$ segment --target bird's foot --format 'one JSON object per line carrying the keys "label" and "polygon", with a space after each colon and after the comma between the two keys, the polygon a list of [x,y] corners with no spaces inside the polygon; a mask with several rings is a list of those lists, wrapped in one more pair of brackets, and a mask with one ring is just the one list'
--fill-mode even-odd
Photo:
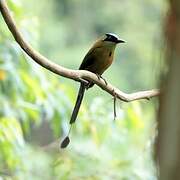
{"label": "bird's foot", "polygon": [[85,86],[89,84],[89,81],[86,80],[80,77],[79,80],[79,81],[85,85]]}
{"label": "bird's foot", "polygon": [[85,86],[87,90],[93,86],[95,84],[91,82],[87,82],[89,83],[85,85]]}
{"label": "bird's foot", "polygon": [[100,81],[100,79],[104,80],[104,81],[107,86],[107,82],[106,79],[101,76],[102,75],[96,74],[97,77]]}

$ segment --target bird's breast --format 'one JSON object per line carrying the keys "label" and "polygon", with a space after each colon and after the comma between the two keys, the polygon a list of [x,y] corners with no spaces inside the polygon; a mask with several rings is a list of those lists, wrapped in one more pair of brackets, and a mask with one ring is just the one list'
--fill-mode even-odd
{"label": "bird's breast", "polygon": [[97,52],[98,55],[96,61],[95,59],[96,73],[101,75],[112,63],[114,54],[114,50],[109,49],[105,50],[98,49],[100,50],[98,51]]}

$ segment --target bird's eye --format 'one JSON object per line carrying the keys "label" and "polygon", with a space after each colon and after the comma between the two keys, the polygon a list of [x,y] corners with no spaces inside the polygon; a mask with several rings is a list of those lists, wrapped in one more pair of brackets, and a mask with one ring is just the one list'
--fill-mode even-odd
{"label": "bird's eye", "polygon": [[110,41],[112,39],[111,36],[108,36],[107,39],[108,40]]}
{"label": "bird's eye", "polygon": [[110,41],[111,40],[111,36],[105,36],[104,40],[102,41]]}

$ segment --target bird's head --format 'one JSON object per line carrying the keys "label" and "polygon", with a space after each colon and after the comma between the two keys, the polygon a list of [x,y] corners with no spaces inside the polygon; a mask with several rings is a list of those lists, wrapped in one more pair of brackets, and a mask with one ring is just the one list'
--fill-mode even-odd
{"label": "bird's head", "polygon": [[125,43],[125,41],[119,38],[116,34],[110,33],[106,33],[105,35],[100,38],[97,42],[97,44],[106,47],[111,48],[115,48],[118,43]]}
{"label": "bird's head", "polygon": [[125,43],[125,41],[119,38],[116,34],[110,33],[106,33],[103,38],[103,42],[104,41],[117,44],[120,43]]}

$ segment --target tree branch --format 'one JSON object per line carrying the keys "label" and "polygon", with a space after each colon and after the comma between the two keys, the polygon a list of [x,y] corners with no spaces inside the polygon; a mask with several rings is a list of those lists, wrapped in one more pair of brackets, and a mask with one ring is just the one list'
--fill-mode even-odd
{"label": "tree branch", "polygon": [[24,51],[37,63],[52,72],[61,76],[81,82],[84,81],[90,81],[97,85],[110,94],[123,101],[128,102],[141,99],[148,99],[155,96],[158,96],[160,92],[158,89],[155,89],[147,91],[142,91],[134,93],[129,94],[125,93],[114,87],[110,84],[106,84],[103,79],[98,79],[98,78],[95,74],[88,71],[82,70],[73,70],[66,68],[54,63],[47,58],[42,55],[34,49],[26,42],[21,33],[18,29],[11,15],[7,5],[6,0],[0,0],[0,10],[3,17],[9,29],[17,42]]}

